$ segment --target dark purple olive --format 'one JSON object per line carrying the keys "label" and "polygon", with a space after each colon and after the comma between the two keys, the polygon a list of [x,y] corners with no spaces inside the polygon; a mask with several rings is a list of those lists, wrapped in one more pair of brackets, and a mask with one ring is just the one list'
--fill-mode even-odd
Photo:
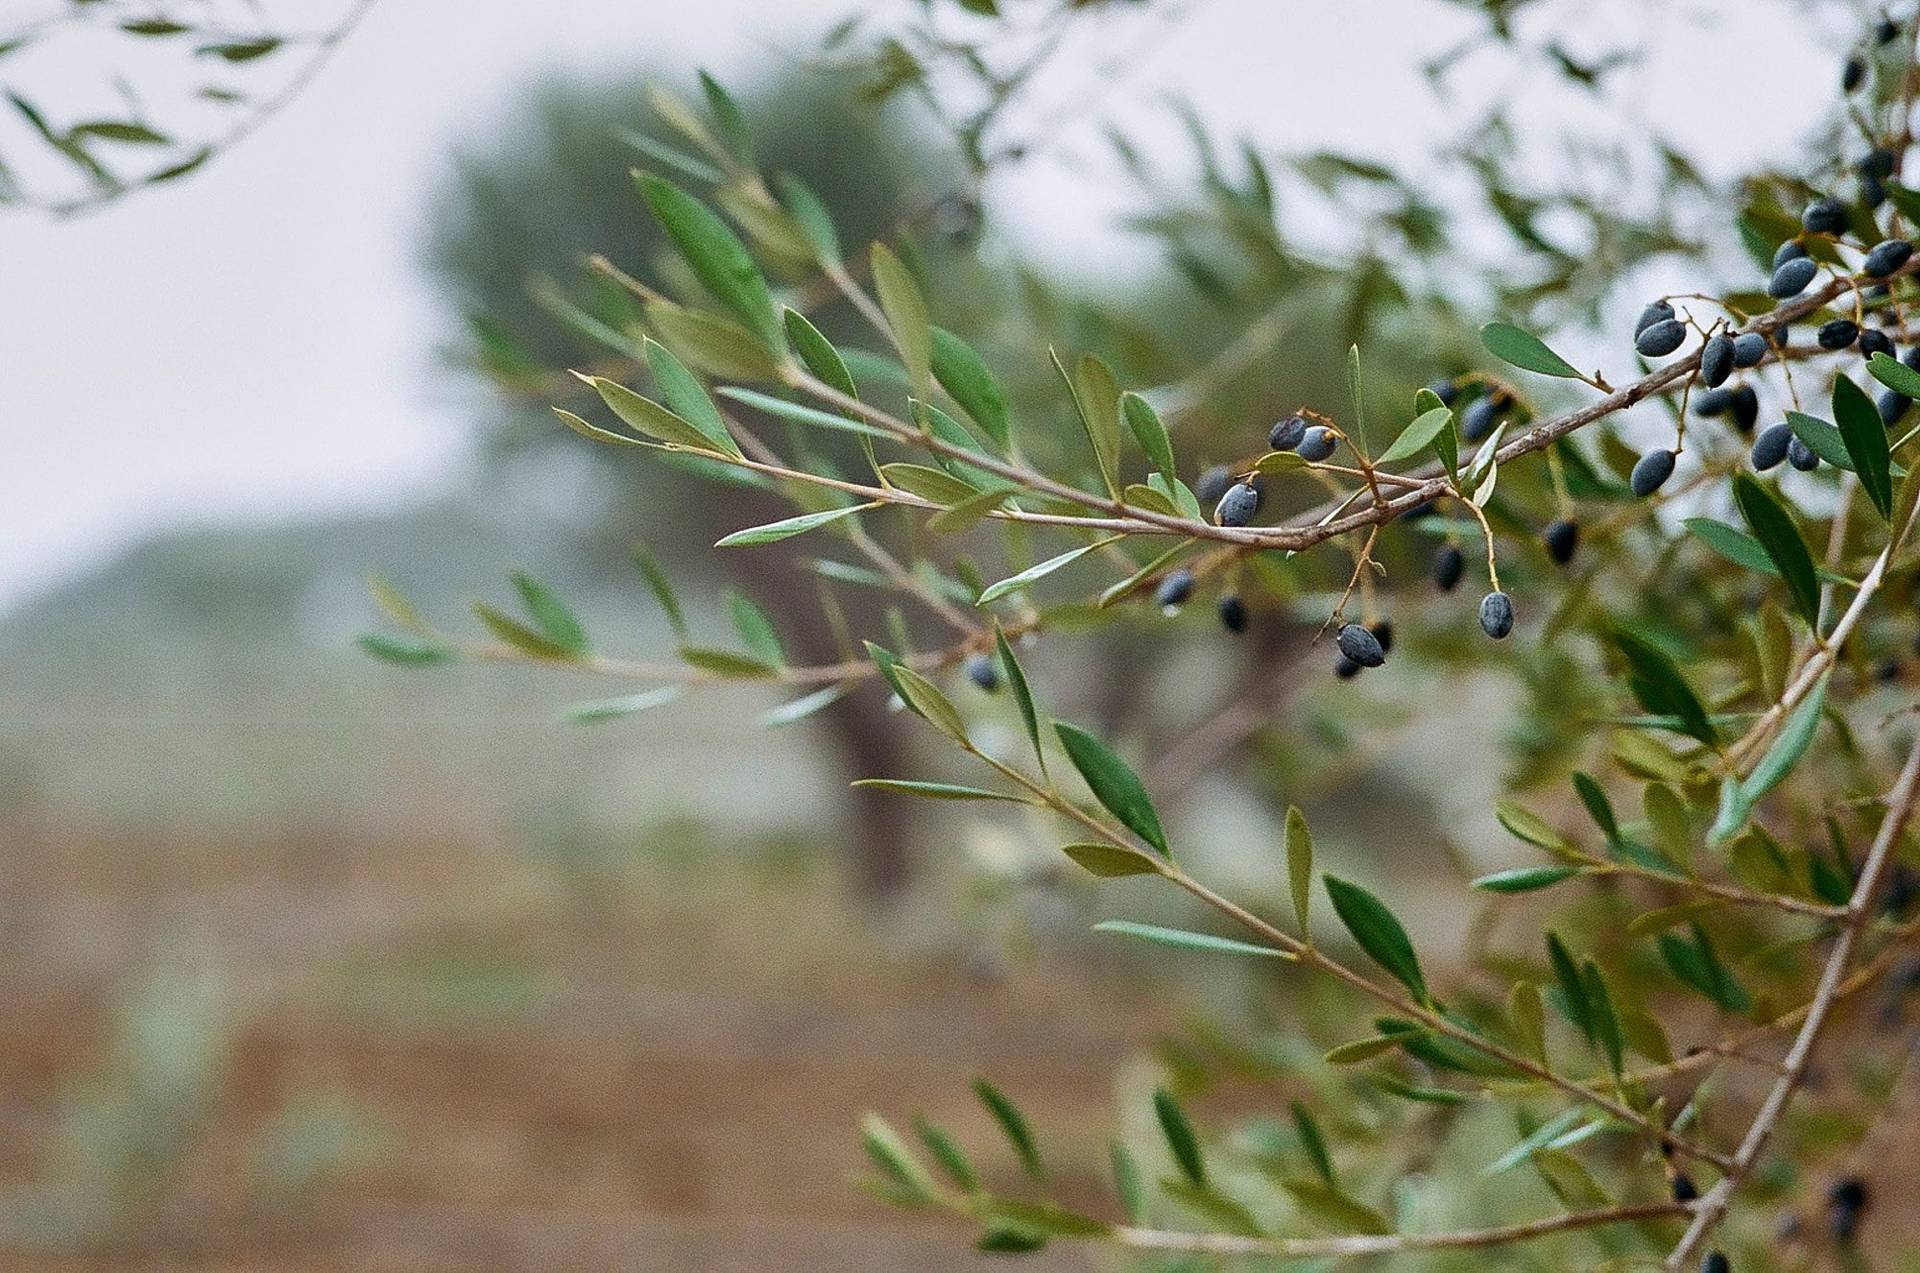
{"label": "dark purple olive", "polygon": [[1269,448],[1274,451],[1292,451],[1298,446],[1307,429],[1307,423],[1300,415],[1291,415],[1273,425],[1268,437]]}
{"label": "dark purple olive", "polygon": [[1895,351],[1891,337],[1884,331],[1873,327],[1860,330],[1858,337],[1858,346],[1862,355],[1869,358],[1876,353],[1891,357]]}
{"label": "dark purple olive", "polygon": [[1661,357],[1672,353],[1684,343],[1688,329],[1686,324],[1677,319],[1667,319],[1653,324],[1638,334],[1635,341],[1635,349],[1645,357]]}
{"label": "dark purple olive", "polygon": [[1236,595],[1231,594],[1220,597],[1217,609],[1220,622],[1230,633],[1239,634],[1246,630],[1249,620],[1249,614],[1243,601]]}
{"label": "dark purple olive", "polygon": [[1675,310],[1667,300],[1658,300],[1647,305],[1642,311],[1636,321],[1634,328],[1634,334],[1636,338],[1649,327],[1660,322],[1673,320],[1676,316]]}
{"label": "dark purple olive", "polygon": [[1703,381],[1710,388],[1722,385],[1734,369],[1733,338],[1723,331],[1712,336],[1701,349],[1700,373]]}
{"label": "dark purple olive", "polygon": [[1757,422],[1759,407],[1757,393],[1751,385],[1743,384],[1733,388],[1731,406],[1734,425],[1738,431],[1744,435],[1751,432]]}
{"label": "dark purple olive", "polygon": [[1358,675],[1362,669],[1361,665],[1341,653],[1337,658],[1334,665],[1334,673],[1339,680],[1348,680]]}
{"label": "dark purple olive", "polygon": [[1461,581],[1464,569],[1464,556],[1457,546],[1445,543],[1435,553],[1430,566],[1430,577],[1441,592],[1451,592]]}
{"label": "dark purple olive", "polygon": [[1859,336],[1860,329],[1851,319],[1837,318],[1824,323],[1817,329],[1816,340],[1821,349],[1833,351],[1844,349],[1852,345]]}
{"label": "dark purple olive", "polygon": [[1645,498],[1659,489],[1672,476],[1676,461],[1676,452],[1664,449],[1656,449],[1643,454],[1631,470],[1629,484],[1635,496]]}
{"label": "dark purple olive", "polygon": [[1791,443],[1795,439],[1789,424],[1776,424],[1761,432],[1752,446],[1750,456],[1754,468],[1759,471],[1770,470],[1784,461]]}
{"label": "dark purple olive", "polygon": [[1759,364],[1765,357],[1768,351],[1767,339],[1758,332],[1748,332],[1733,338],[1735,367],[1743,370]]}
{"label": "dark purple olive", "polygon": [[1246,482],[1241,482],[1233,485],[1222,495],[1216,508],[1215,517],[1219,525],[1229,527],[1244,527],[1251,521],[1259,508],[1260,494],[1256,487]]}
{"label": "dark purple olive", "polygon": [[1903,395],[1891,389],[1885,389],[1876,398],[1876,407],[1880,418],[1885,426],[1892,428],[1905,414],[1910,405],[1910,400]]}
{"label": "dark purple olive", "polygon": [[1818,455],[1797,435],[1790,439],[1787,449],[1787,458],[1792,467],[1799,471],[1810,472],[1818,468],[1820,461]]}
{"label": "dark purple olive", "polygon": [[1803,228],[1810,233],[1832,235],[1844,234],[1848,228],[1848,215],[1845,206],[1837,200],[1830,198],[1822,198],[1811,203],[1803,210],[1801,221]]}
{"label": "dark purple olive", "polygon": [[1381,666],[1385,660],[1385,653],[1376,636],[1359,624],[1349,623],[1342,626],[1336,636],[1336,644],[1344,657],[1361,666],[1369,668]]}
{"label": "dark purple olive", "polygon": [[1771,275],[1767,288],[1768,295],[1776,299],[1786,299],[1799,295],[1812,281],[1818,272],[1818,265],[1811,258],[1803,256],[1788,260],[1777,267]]}
{"label": "dark purple olive", "polygon": [[1484,597],[1479,608],[1479,623],[1486,635],[1494,639],[1504,639],[1511,633],[1514,622],[1514,610],[1510,597],[1502,591],[1493,591]]}
{"label": "dark purple olive", "polygon": [[982,691],[991,693],[999,688],[999,675],[996,665],[991,657],[983,653],[974,653],[965,660],[965,674],[972,683]]}
{"label": "dark purple olive", "polygon": [[1162,579],[1155,593],[1155,604],[1164,609],[1176,608],[1184,603],[1191,595],[1196,580],[1191,569],[1181,568],[1170,573]]}
{"label": "dark purple olive", "polygon": [[1888,239],[1878,244],[1867,253],[1861,271],[1869,277],[1878,279],[1890,276],[1906,264],[1913,254],[1913,244],[1902,239]]}
{"label": "dark purple olive", "polygon": [[1331,429],[1317,426],[1306,430],[1296,447],[1296,453],[1309,462],[1317,463],[1325,460],[1333,454],[1337,447],[1337,439]]}
{"label": "dark purple olive", "polygon": [[1546,526],[1542,534],[1542,541],[1550,558],[1557,564],[1566,565],[1572,560],[1578,545],[1578,525],[1570,519],[1557,519]]}
{"label": "dark purple olive", "polygon": [[1782,265],[1791,260],[1804,258],[1808,256],[1807,249],[1797,239],[1790,239],[1779,245],[1772,259],[1770,268],[1776,270]]}

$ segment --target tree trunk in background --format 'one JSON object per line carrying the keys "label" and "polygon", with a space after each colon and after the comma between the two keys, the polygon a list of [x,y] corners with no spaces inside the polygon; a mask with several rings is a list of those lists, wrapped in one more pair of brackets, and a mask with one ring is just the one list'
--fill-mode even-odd
{"label": "tree trunk in background", "polygon": [[[738,585],[779,620],[783,641],[795,663],[832,663],[846,657],[826,619],[810,576],[799,568],[794,553],[758,550],[727,555],[725,568]],[[907,802],[883,792],[843,786],[844,841],[852,850],[853,876],[864,895],[885,900],[896,896],[908,882],[913,821]],[[903,742],[897,722],[879,685],[866,685],[827,708],[801,727],[822,730],[834,746],[846,781],[895,772]],[[860,630],[864,616],[850,610],[849,619]]]}

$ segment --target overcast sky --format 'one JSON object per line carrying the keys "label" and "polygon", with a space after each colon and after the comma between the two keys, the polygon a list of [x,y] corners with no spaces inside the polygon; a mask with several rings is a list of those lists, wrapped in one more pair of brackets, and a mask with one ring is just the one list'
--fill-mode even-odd
{"label": "overcast sky", "polygon": [[[546,67],[580,71],[682,61],[738,71],[855,7],[883,11],[905,0],[708,0],[696,8],[642,0],[569,0],[533,5],[444,0],[383,0],[314,86],[254,138],[196,175],[75,221],[0,210],[0,350],[0,608],[156,529],[184,524],[269,518],[291,511],[370,506],[431,492],[458,478],[467,435],[456,395],[434,390],[431,342],[444,329],[414,256],[424,197],[453,143],[474,144],[519,84]],[[1275,150],[1341,145],[1406,157],[1449,127],[1410,67],[1467,28],[1461,12],[1428,0],[1328,4],[1291,0],[1203,0],[1172,34],[1147,43],[1117,104],[1138,109],[1169,88],[1185,93],[1220,124],[1258,133]],[[1652,102],[1723,171],[1773,144],[1767,130],[1735,126],[1732,105],[1751,95],[1752,67],[1767,66],[1767,120],[1815,119],[1832,99],[1833,57],[1794,29],[1789,6],[1769,0],[1705,0],[1690,6],[1610,0],[1585,20],[1656,25],[1659,58],[1640,75]],[[1025,235],[1073,247],[1080,262],[1111,260],[1125,245],[1100,230],[1109,210],[1057,163],[1035,166],[1003,192]],[[1083,87],[1064,80],[1042,99],[1068,99]]]}

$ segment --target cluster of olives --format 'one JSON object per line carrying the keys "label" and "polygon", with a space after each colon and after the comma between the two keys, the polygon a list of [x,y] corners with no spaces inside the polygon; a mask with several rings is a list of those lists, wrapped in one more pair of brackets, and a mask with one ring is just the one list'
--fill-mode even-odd
{"label": "cluster of olives", "polygon": [[[1693,414],[1707,418],[1727,416],[1742,435],[1753,431],[1760,406],[1751,385],[1725,385],[1732,372],[1757,366],[1771,349],[1783,351],[1788,347],[1788,325],[1778,324],[1768,336],[1754,331],[1735,335],[1723,329],[1711,334],[1701,348],[1699,375],[1705,389],[1694,401]],[[1762,430],[1751,445],[1750,458],[1756,470],[1767,471],[1784,462],[1803,472],[1817,469],[1820,457],[1782,421]],[[1652,302],[1641,314],[1634,331],[1635,349],[1645,357],[1661,357],[1677,351],[1685,340],[1689,324],[1677,317],[1669,301]],[[1767,294],[1778,301],[1800,296],[1817,276],[1819,265],[1798,237],[1782,244],[1773,258]],[[1896,355],[1894,341],[1885,331],[1865,327],[1844,316],[1824,322],[1814,334],[1817,347],[1830,353],[1856,347],[1864,357]],[[1800,217],[1804,234],[1836,238],[1847,234],[1851,224],[1845,204],[1825,196],[1810,203]],[[1887,280],[1911,261],[1915,246],[1905,239],[1887,239],[1867,251],[1859,273],[1873,280]],[[1674,470],[1675,452],[1657,449],[1644,455],[1632,471],[1629,483],[1635,495],[1644,498],[1660,488]],[[1875,405],[1884,424],[1890,428],[1901,419],[1910,405],[1904,396],[1888,388],[1879,394]],[[1892,174],[1892,155],[1878,149],[1862,164],[1863,181]],[[1920,346],[1907,351],[1902,361],[1920,370]]]}

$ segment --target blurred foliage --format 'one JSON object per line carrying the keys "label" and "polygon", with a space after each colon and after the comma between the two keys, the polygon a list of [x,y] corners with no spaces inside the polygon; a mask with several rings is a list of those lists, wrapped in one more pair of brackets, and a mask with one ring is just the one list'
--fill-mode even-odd
{"label": "blurred foliage", "polygon": [[245,139],[302,92],[372,6],[373,0],[339,0],[300,8],[298,24],[281,24],[265,6],[244,0],[55,0],[50,9],[16,26],[0,29],[0,73],[6,74],[9,130],[0,134],[0,203],[67,215],[99,209],[137,191],[186,177]]}

